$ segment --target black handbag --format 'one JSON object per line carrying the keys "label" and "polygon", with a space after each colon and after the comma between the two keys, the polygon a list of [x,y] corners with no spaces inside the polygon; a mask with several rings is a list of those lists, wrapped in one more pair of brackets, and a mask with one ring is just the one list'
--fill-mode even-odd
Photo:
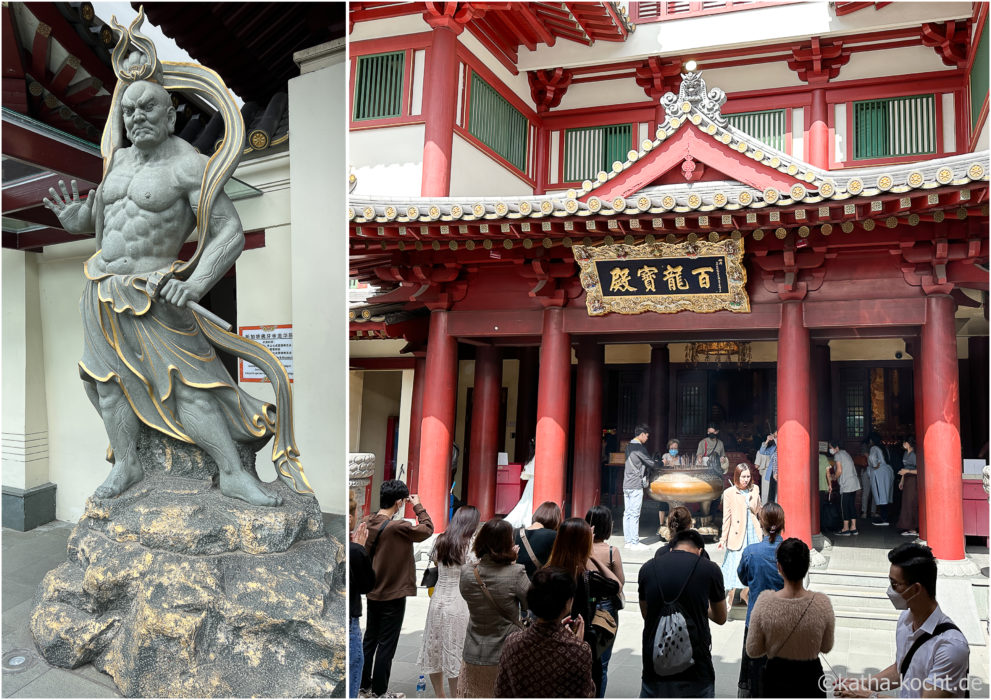
{"label": "black handbag", "polygon": [[596,571],[584,571],[586,593],[589,601],[588,610],[589,615],[588,630],[589,643],[592,648],[593,658],[599,658],[615,639],[618,623],[613,613],[601,604],[608,599],[618,595],[620,590],[618,582],[607,578]]}
{"label": "black handbag", "polygon": [[439,571],[437,566],[428,566],[424,571],[420,584],[421,587],[432,588],[436,586],[439,576]]}

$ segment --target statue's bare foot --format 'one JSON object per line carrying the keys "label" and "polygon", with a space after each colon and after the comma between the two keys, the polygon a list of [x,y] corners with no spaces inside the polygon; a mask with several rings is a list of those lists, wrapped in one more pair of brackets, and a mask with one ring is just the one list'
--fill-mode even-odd
{"label": "statue's bare foot", "polygon": [[120,495],[129,488],[143,479],[144,475],[143,470],[140,465],[130,460],[122,460],[116,462],[105,481],[95,491],[95,496],[99,498],[112,498]]}
{"label": "statue's bare foot", "polygon": [[258,481],[243,470],[238,470],[232,473],[220,472],[220,490],[226,496],[239,499],[254,505],[265,506],[278,506],[282,504],[282,498],[277,494],[271,492]]}

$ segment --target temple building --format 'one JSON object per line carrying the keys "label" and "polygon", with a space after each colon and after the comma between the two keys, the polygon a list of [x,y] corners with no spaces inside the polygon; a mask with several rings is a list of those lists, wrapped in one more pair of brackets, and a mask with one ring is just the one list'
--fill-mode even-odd
{"label": "temple building", "polygon": [[987,499],[973,458],[986,458],[988,434],[988,4],[979,2],[680,2],[350,3],[350,279],[355,300],[350,319],[350,450],[376,462],[371,480],[354,479],[370,496],[383,478],[405,478],[440,528],[447,520],[449,493],[480,508],[483,519],[508,511],[519,492],[517,465],[535,453],[534,504],[553,499],[573,516],[600,502],[616,504],[621,469],[607,463],[639,422],[650,424],[650,452],[676,437],[691,455],[712,421],[739,452],[752,455],[765,433],[779,428],[779,495],[790,535],[812,544],[819,533],[818,454],[820,441],[836,438],[855,456],[872,430],[893,446],[914,436],[920,458],[920,533],[949,571],[966,572],[965,535],[987,536]]}
{"label": "temple building", "polygon": [[[345,408],[325,399],[344,390],[344,371],[333,371],[346,355],[344,303],[328,304],[325,289],[345,286],[346,270],[340,258],[345,239],[343,218],[328,217],[326,206],[344,207],[345,139],[341,96],[345,89],[345,11],[341,4],[309,3],[288,8],[281,3],[148,3],[144,27],[158,26],[196,61],[220,74],[229,89],[241,99],[245,138],[240,163],[225,191],[234,202],[245,233],[245,252],[201,302],[244,334],[266,334],[281,345],[294,381],[295,434],[307,477],[325,511],[340,514],[345,508],[340,486],[345,478],[344,458],[333,459],[345,437]],[[107,7],[84,2],[29,3],[3,3],[3,268],[3,526],[25,531],[51,520],[78,521],[87,499],[108,474],[107,434],[100,416],[88,399],[77,367],[84,344],[78,301],[84,286],[83,264],[95,251],[93,237],[68,234],[41,201],[60,180],[76,180],[83,195],[103,179],[100,142],[116,81],[110,54],[117,42]],[[224,134],[223,117],[205,102],[172,94],[177,114],[175,134],[206,156],[214,154]],[[275,394],[252,367],[232,360],[227,369],[248,391],[269,402]],[[269,450],[259,452],[258,472],[265,482],[276,478]],[[179,255],[190,255],[197,243],[189,241]],[[116,17],[126,26],[133,17]]]}

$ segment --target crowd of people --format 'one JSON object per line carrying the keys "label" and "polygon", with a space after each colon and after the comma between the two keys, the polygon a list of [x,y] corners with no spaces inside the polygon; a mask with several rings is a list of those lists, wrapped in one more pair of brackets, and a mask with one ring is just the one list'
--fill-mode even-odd
{"label": "crowd of people", "polygon": [[[437,569],[417,663],[438,697],[606,697],[609,664],[625,600],[621,552],[608,542],[613,532],[613,513],[605,506],[591,507],[584,518],[564,518],[559,504],[545,501],[534,509],[531,524],[517,528],[498,516],[481,524],[478,509],[462,505],[430,549],[430,566]],[[687,507],[673,507],[667,516],[668,540],[640,567],[637,584],[642,630],[641,697],[715,697],[710,624],[725,625],[737,590],[747,607],[738,684],[739,697],[826,697],[822,656],[834,647],[834,613],[828,596],[805,587],[810,561],[809,545],[797,538],[783,539],[785,512],[772,498],[763,502],[760,472],[747,463],[732,469],[732,485],[722,494],[722,526],[716,549],[725,551],[721,565],[712,562]],[[433,534],[431,518],[401,480],[381,484],[380,511],[352,525],[350,572],[351,622],[350,697],[402,697],[388,690],[391,667],[408,597],[416,593],[413,545]],[[835,679],[835,696],[872,698],[880,690],[903,686],[903,696],[917,696],[924,687],[962,698],[966,689],[969,649],[965,638],[936,603],[936,562],[927,546],[910,542],[891,550],[888,597],[901,614],[896,633],[897,662],[867,679]],[[622,527],[627,548],[648,549],[636,536],[644,478],[654,461],[646,454],[647,428],[641,425],[627,450],[626,507]],[[840,496],[844,533],[856,533],[857,515],[851,495],[861,489],[852,458],[834,441],[829,448]],[[882,449],[872,443],[868,457],[872,494],[884,520],[894,474]],[[773,432],[761,447],[772,484],[777,476]],[[416,523],[393,518],[406,503],[412,503]],[[368,599],[364,639],[360,636],[361,595]],[[907,459],[899,487],[904,490],[915,474]],[[718,454],[715,433],[702,458]]]}

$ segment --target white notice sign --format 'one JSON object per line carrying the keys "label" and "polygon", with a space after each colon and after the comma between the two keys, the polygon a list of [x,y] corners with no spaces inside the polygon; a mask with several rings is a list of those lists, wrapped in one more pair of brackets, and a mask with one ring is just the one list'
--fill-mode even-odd
{"label": "white notice sign", "polygon": [[[292,324],[277,325],[239,326],[239,334],[243,337],[259,343],[266,347],[284,365],[291,382],[293,379],[293,373],[292,352],[293,348],[292,333]],[[261,370],[251,363],[239,358],[239,377],[241,382],[269,382]]]}

